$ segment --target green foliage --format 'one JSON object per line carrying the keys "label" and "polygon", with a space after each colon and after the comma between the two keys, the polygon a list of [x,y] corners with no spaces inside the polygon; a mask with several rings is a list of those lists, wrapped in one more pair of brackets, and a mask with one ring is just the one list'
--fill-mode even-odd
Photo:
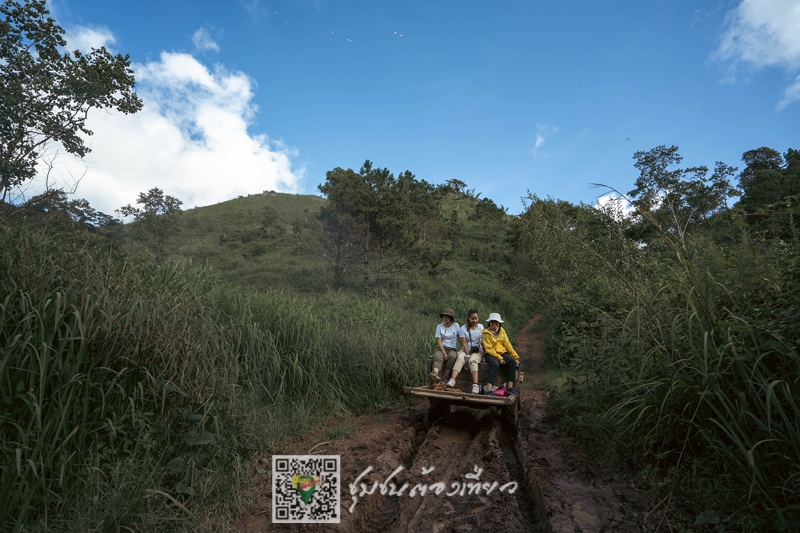
{"label": "green foliage", "polygon": [[759,170],[777,170],[784,166],[784,160],[780,153],[773,149],[766,147],[762,147],[757,149],[748,151],[743,154],[742,159],[746,165],[745,169],[740,174],[740,186],[742,190],[745,190],[750,181]]}
{"label": "green foliage", "polygon": [[44,0],[5,0],[0,8],[3,19],[0,23],[0,201],[6,201],[11,190],[35,176],[37,162],[46,154],[49,144],[58,143],[69,153],[82,157],[90,151],[82,136],[93,134],[84,126],[89,109],[115,109],[124,113],[134,113],[143,106],[133,90],[134,80],[128,56],[112,55],[104,46],[85,54],[77,50],[71,53],[61,52],[67,44],[63,38],[64,30],[50,17]]}
{"label": "green foliage", "polygon": [[133,207],[129,204],[116,211],[123,217],[133,217],[137,223],[136,228],[159,245],[163,245],[165,238],[177,231],[176,221],[182,213],[182,201],[170,195],[165,195],[161,189],[153,188],[144,193],[140,193],[137,199],[137,204],[142,204],[142,208]]}
{"label": "green foliage", "polygon": [[96,231],[99,227],[115,225],[119,223],[110,216],[98,211],[91,207],[86,199],[69,199],[67,193],[61,189],[51,189],[32,198],[18,206],[10,204],[0,204],[0,217],[5,212],[6,218],[24,218],[28,223],[39,225],[45,224],[63,231],[76,231],[81,230]]}
{"label": "green foliage", "polygon": [[763,232],[768,238],[797,239],[800,228],[796,219],[800,211],[800,157],[796,150],[789,149],[785,155],[785,161],[776,151],[762,147],[758,152],[762,156],[756,159],[750,152],[746,152],[743,157],[749,166],[743,171],[740,179],[744,184],[744,192],[739,206],[748,213],[747,221],[755,231]]}
{"label": "green foliage", "polygon": [[[408,170],[396,178],[385,168],[374,168],[368,159],[357,173],[350,169],[337,168],[326,173],[326,182],[319,186],[319,190],[328,197],[330,204],[326,219],[334,223],[325,224],[324,229],[333,232],[330,239],[340,242],[345,234],[352,241],[358,243],[363,253],[363,276],[365,293],[370,287],[370,261],[377,250],[376,285],[380,285],[382,275],[389,271],[401,270],[410,265],[419,257],[419,241],[416,237],[415,232],[417,210],[413,204],[427,184],[416,180]],[[343,265],[334,262],[334,282],[337,288],[341,285],[339,277]]]}
{"label": "green foliage", "polygon": [[[774,203],[753,213],[761,217],[757,225],[739,209],[727,211],[723,202],[733,169],[719,162],[710,181],[705,179],[705,168],[680,169],[677,148],[658,148],[635,156],[641,174],[634,192],[638,214],[630,219],[614,208],[599,209],[531,196],[526,212],[515,223],[514,283],[547,313],[546,348],[548,367],[561,377],[552,385],[551,408],[560,415],[560,425],[600,455],[638,467],[672,505],[670,520],[695,531],[709,528],[743,530],[791,529],[800,522],[800,427],[800,357],[798,349],[800,243],[792,226],[796,200],[781,187],[790,184],[799,159],[792,149],[794,168],[764,150],[745,154],[747,182],[742,204],[747,206],[760,186]],[[783,227],[782,233],[764,230],[764,222]]]}
{"label": "green foliage", "polygon": [[[641,151],[634,153],[635,167],[641,172],[635,183],[635,188],[628,193],[634,206],[651,214],[652,221],[677,234],[681,238],[691,226],[707,219],[721,209],[726,210],[729,199],[741,193],[730,184],[730,179],[738,169],[717,161],[712,177],[707,177],[708,167],[675,168],[683,159],[676,146],[666,147],[662,145],[646,152]],[[634,238],[648,240],[650,236],[656,237],[651,221],[644,217],[630,228]]]}
{"label": "green foliage", "polygon": [[[418,324],[407,312],[378,300],[333,293],[312,304],[282,294],[226,288],[212,281],[207,272],[171,262],[155,264],[126,255],[95,249],[24,228],[3,226],[0,235],[0,324],[2,412],[0,423],[0,512],[3,530],[155,529],[173,520],[197,520],[200,512],[227,511],[250,478],[245,465],[254,451],[264,452],[314,426],[394,399],[405,384],[423,381],[424,358],[428,350],[427,324]],[[402,326],[409,342],[397,343],[391,332]]]}

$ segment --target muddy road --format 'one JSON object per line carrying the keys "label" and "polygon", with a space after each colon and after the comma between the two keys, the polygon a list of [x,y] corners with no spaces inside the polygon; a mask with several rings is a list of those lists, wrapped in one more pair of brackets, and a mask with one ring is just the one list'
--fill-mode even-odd
{"label": "muddy road", "polygon": [[[353,432],[345,438],[321,442],[299,443],[293,454],[341,455],[342,511],[341,524],[273,524],[271,520],[271,478],[263,475],[263,487],[257,506],[233,524],[236,530],[248,533],[268,531],[431,532],[600,532],[611,531],[630,532],[651,531],[668,528],[653,509],[652,495],[629,476],[599,468],[570,438],[556,431],[556,424],[546,413],[547,392],[541,384],[542,336],[534,319],[519,335],[516,348],[522,358],[526,379],[521,388],[522,400],[517,436],[502,431],[498,412],[458,407],[429,426],[427,422],[428,402],[410,399],[404,406],[362,416],[353,421]],[[400,467],[400,471],[390,480],[398,489],[407,483],[409,488],[400,496],[381,494],[379,489],[354,501],[350,488],[351,483],[359,496],[362,482],[366,489],[385,481]],[[442,492],[410,495],[412,486],[428,486],[442,481]],[[482,485],[477,494],[470,494],[477,481]],[[272,464],[268,456],[262,462]],[[361,476],[368,467],[373,470]]]}

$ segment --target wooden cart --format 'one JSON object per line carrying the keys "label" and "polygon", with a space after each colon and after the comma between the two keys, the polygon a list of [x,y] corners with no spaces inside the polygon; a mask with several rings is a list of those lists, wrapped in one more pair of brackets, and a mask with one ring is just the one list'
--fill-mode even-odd
{"label": "wooden cart", "polygon": [[[404,393],[428,398],[430,405],[428,416],[428,424],[432,423],[437,419],[450,413],[452,406],[465,406],[479,409],[496,408],[500,413],[503,430],[516,434],[518,422],[518,417],[521,401],[521,396],[513,396],[503,397],[471,393],[473,381],[467,364],[456,378],[455,390],[437,390],[433,388],[434,380],[429,376],[427,386],[417,387],[404,387]],[[480,362],[478,370],[479,383],[484,384],[488,376],[489,366],[486,362]],[[501,364],[495,383],[496,388],[506,383],[507,375],[505,366]],[[517,379],[516,388],[521,394],[521,384],[524,379],[524,373],[517,372]],[[432,371],[432,359],[428,358],[426,376]]]}

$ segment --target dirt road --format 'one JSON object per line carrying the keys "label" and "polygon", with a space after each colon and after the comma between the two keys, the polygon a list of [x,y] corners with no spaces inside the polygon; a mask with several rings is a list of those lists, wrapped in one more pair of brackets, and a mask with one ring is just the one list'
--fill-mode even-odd
{"label": "dirt road", "polygon": [[[541,384],[542,336],[534,319],[518,336],[517,350],[522,357],[526,380],[521,389],[523,400],[516,439],[502,430],[496,413],[460,407],[430,425],[426,425],[427,402],[411,401],[404,406],[356,418],[351,436],[318,444],[286,453],[341,455],[342,493],[342,518],[340,524],[272,524],[271,519],[271,482],[266,475],[259,506],[234,524],[238,530],[248,533],[268,531],[431,532],[600,532],[613,531],[628,532],[653,531],[657,526],[656,516],[646,514],[652,506],[649,492],[638,488],[622,475],[600,469],[570,438],[558,432],[546,413],[547,392]],[[398,488],[407,483],[409,488],[401,496],[382,494],[378,489],[354,502],[349,485],[353,484],[358,499],[362,482],[367,490],[376,482],[381,484],[400,467],[400,472],[390,479]],[[442,481],[441,494],[417,492],[412,498],[410,487],[427,486]],[[479,481],[481,488],[477,494],[468,493]],[[373,470],[358,479],[369,466]]]}

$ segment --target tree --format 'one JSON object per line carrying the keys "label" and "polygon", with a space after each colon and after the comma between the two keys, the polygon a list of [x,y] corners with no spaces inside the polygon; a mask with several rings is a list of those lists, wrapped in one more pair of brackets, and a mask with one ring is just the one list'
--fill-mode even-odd
{"label": "tree", "polygon": [[[683,159],[678,152],[678,146],[667,147],[662,145],[646,152],[638,150],[634,155],[634,166],[641,172],[635,183],[636,188],[628,192],[632,204],[643,212],[649,213],[658,224],[663,228],[675,231],[681,236],[685,233],[689,225],[705,220],[720,210],[727,208],[727,199],[738,194],[737,190],[731,186],[729,178],[736,172],[735,168],[718,161],[711,177],[707,177],[709,167],[703,166],[684,168],[677,168]],[[638,232],[647,226],[641,218]]]}
{"label": "tree", "polygon": [[484,228],[485,234],[485,239],[488,241],[492,229],[500,225],[505,219],[506,214],[504,209],[497,206],[490,198],[484,198],[476,204],[475,210],[476,216],[481,222]]}
{"label": "tree", "polygon": [[80,51],[61,52],[67,44],[62,35],[66,32],[48,16],[45,0],[5,0],[0,9],[3,19],[0,23],[0,201],[6,201],[13,189],[35,176],[37,163],[55,143],[67,152],[82,158],[91,151],[81,135],[93,135],[85,124],[90,109],[115,109],[124,113],[133,113],[141,109],[142,103],[133,90],[135,82],[128,55],[112,55],[104,46],[85,54]]}
{"label": "tree", "polygon": [[[747,220],[756,231],[764,231],[768,236],[776,238],[797,237],[797,225],[795,217],[800,199],[800,151],[788,149],[783,158],[775,150],[760,148],[761,151],[767,150],[774,153],[769,165],[764,164],[752,165],[753,167],[760,166],[746,182],[740,205],[748,214]],[[746,155],[757,151],[745,152],[743,160]]]}
{"label": "tree", "polygon": [[763,147],[745,152],[742,156],[742,160],[745,162],[746,166],[740,174],[740,187],[744,190],[749,182],[759,170],[775,170],[779,169],[783,166],[784,161],[780,153],[768,147]]}
{"label": "tree", "polygon": [[137,204],[143,204],[143,209],[133,207],[129,204],[115,211],[124,217],[132,217],[145,228],[147,233],[155,237],[157,243],[162,245],[165,238],[175,231],[177,218],[182,212],[181,206],[183,202],[175,197],[164,194],[160,188],[152,188],[146,193],[140,193],[137,199]]}
{"label": "tree", "polygon": [[374,184],[369,182],[372,170],[372,165],[370,161],[366,161],[358,174],[351,169],[343,169],[338,167],[326,173],[326,182],[318,186],[319,190],[326,195],[333,205],[340,222],[349,230],[351,234],[360,244],[364,253],[364,289],[368,291],[369,281],[369,270],[372,230],[377,213],[377,204],[374,200]]}
{"label": "tree", "polygon": [[364,257],[364,283],[365,291],[369,289],[371,255],[377,252],[377,262],[375,283],[379,284],[386,273],[399,270],[414,262],[416,257],[415,220],[416,208],[415,201],[423,191],[430,189],[428,183],[419,184],[408,170],[396,179],[388,169],[375,167],[368,159],[357,173],[350,169],[337,168],[326,173],[326,182],[318,187],[327,196],[342,226],[349,229],[352,236],[362,246]]}
{"label": "tree", "polygon": [[455,192],[461,194],[466,194],[467,188],[467,184],[461,180],[457,179],[450,179],[445,182],[444,188]]}
{"label": "tree", "polygon": [[321,210],[315,221],[320,231],[315,234],[319,237],[313,241],[312,256],[325,266],[332,270],[332,289],[337,291],[343,286],[357,255],[357,244],[354,240],[344,219],[331,205],[326,205]]}
{"label": "tree", "polygon": [[435,224],[439,217],[439,211],[441,207],[441,196],[438,189],[425,180],[417,180],[411,172],[407,171],[398,176],[397,183],[399,194],[408,200],[410,212],[418,227],[417,244],[422,245],[426,243],[429,228]]}

